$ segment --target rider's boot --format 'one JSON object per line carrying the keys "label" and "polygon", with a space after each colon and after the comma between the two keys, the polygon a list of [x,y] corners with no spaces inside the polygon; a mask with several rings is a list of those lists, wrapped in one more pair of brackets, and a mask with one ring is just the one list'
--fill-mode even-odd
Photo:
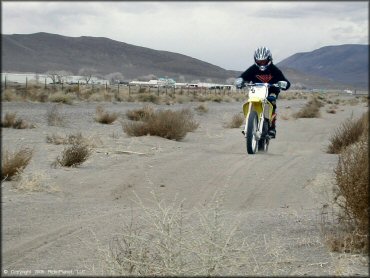
{"label": "rider's boot", "polygon": [[271,125],[269,128],[268,133],[271,138],[276,138],[276,114],[275,112],[272,116],[272,120]]}

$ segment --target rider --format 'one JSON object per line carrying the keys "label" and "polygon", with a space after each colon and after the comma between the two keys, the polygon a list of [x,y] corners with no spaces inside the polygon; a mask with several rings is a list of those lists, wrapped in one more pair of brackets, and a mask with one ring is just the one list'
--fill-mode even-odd
{"label": "rider", "polygon": [[280,87],[269,87],[269,94],[267,99],[270,101],[273,106],[273,113],[271,126],[269,128],[269,134],[272,138],[276,138],[276,101],[280,92],[280,89],[285,90],[289,89],[290,83],[284,76],[280,69],[272,63],[272,55],[269,49],[265,47],[260,47],[255,50],[254,54],[254,58],[255,64],[249,67],[246,71],[242,73],[240,77],[236,79],[235,84],[237,88],[241,88],[245,86],[244,82],[251,83],[268,83],[273,84],[277,83]]}

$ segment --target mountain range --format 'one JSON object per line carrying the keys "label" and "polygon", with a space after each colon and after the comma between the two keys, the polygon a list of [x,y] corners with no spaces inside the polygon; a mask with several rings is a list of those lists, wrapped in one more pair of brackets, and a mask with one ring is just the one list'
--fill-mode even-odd
{"label": "mountain range", "polygon": [[[102,37],[71,37],[41,32],[32,34],[16,34],[8,35],[2,34],[2,72],[29,72],[44,73],[50,71],[65,71],[77,76],[81,71],[93,71],[94,75],[107,77],[115,75],[127,80],[137,79],[142,80],[159,77],[168,77],[180,81],[190,82],[196,80],[208,82],[220,82],[225,83],[227,79],[239,77],[240,71],[227,70],[220,67],[182,54],[166,51],[161,51],[117,41]],[[368,88],[368,45],[350,45],[328,46],[309,52],[295,54],[285,59],[277,64],[294,86],[312,88]]]}
{"label": "mountain range", "polygon": [[321,78],[328,79],[332,81],[347,84],[351,84],[352,86],[364,88],[368,87],[369,49],[369,45],[348,44],[337,46],[326,46],[310,52],[298,53],[291,56],[278,63],[277,65],[282,68],[288,67],[302,72],[309,75],[320,76]]}

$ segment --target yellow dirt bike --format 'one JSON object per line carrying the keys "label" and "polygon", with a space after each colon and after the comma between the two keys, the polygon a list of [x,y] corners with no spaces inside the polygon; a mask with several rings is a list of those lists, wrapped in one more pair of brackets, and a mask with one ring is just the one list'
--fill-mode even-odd
{"label": "yellow dirt bike", "polygon": [[248,100],[243,105],[243,110],[245,117],[245,126],[242,132],[246,139],[246,146],[248,154],[254,154],[260,151],[267,152],[269,144],[270,139],[271,139],[268,133],[269,128],[273,119],[272,117],[273,105],[267,100],[269,87],[279,87],[279,84],[259,83],[250,83],[245,85],[249,87],[248,96]]}

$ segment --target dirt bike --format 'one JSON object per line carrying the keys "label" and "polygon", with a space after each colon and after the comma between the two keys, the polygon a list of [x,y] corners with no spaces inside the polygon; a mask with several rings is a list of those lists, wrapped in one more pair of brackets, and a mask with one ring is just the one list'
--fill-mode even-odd
{"label": "dirt bike", "polygon": [[246,146],[248,154],[254,154],[260,151],[267,152],[269,144],[270,138],[268,131],[272,121],[272,117],[273,105],[267,100],[269,87],[279,87],[279,84],[257,83],[244,84],[249,87],[248,96],[248,100],[243,105],[243,110],[245,117],[245,126],[242,132],[246,139]]}

